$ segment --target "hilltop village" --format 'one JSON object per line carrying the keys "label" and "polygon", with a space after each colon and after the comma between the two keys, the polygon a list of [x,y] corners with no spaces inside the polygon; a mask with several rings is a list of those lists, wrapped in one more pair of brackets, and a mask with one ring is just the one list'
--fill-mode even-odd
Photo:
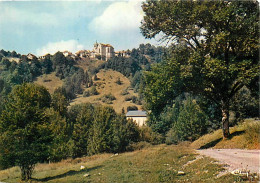
{"label": "hilltop village", "polygon": [[[125,50],[115,52],[114,48],[113,46],[109,44],[99,43],[96,42],[93,47],[93,50],[81,50],[77,51],[74,55],[72,52],[68,51],[67,50],[62,52],[66,58],[67,55],[75,59],[82,58],[97,59],[107,61],[111,58],[115,56],[117,56],[130,57],[131,51],[129,50],[125,51]],[[28,59],[32,59],[35,55],[34,55],[30,53],[27,55]],[[43,56],[39,56],[40,59],[44,59],[48,54],[47,54]]]}

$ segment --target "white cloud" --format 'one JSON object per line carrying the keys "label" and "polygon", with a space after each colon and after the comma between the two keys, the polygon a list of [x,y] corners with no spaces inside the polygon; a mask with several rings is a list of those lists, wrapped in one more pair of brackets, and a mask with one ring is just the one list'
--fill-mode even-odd
{"label": "white cloud", "polygon": [[74,40],[63,41],[63,40],[59,42],[51,42],[39,49],[37,49],[36,54],[37,55],[39,56],[44,55],[48,53],[53,54],[57,52],[58,51],[69,51],[74,53],[78,51],[78,50],[82,50],[84,47],[83,45],[78,43],[78,41]]}
{"label": "white cloud", "polygon": [[6,5],[2,6],[0,6],[0,10],[1,14],[0,19],[0,24],[4,24],[5,23],[9,25],[13,23],[18,24],[38,25],[42,26],[51,25],[56,25],[58,22],[56,18],[56,17],[51,14],[44,12],[35,12],[21,9]]}
{"label": "white cloud", "polygon": [[141,6],[141,1],[130,1],[126,2],[116,2],[107,7],[103,14],[93,19],[93,20],[89,25],[89,29],[96,32],[100,34],[113,34],[116,32],[126,31],[130,31],[135,29],[139,29],[141,20],[142,20],[143,16],[143,12]]}

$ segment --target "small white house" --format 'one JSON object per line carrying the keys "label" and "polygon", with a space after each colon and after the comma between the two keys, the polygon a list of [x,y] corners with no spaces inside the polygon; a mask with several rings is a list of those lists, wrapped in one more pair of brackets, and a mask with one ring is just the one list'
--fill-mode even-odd
{"label": "small white house", "polygon": [[142,126],[146,125],[147,118],[147,114],[146,111],[141,111],[138,110],[134,111],[128,111],[126,114],[126,118],[129,119],[134,119],[132,120],[136,122],[138,126]]}

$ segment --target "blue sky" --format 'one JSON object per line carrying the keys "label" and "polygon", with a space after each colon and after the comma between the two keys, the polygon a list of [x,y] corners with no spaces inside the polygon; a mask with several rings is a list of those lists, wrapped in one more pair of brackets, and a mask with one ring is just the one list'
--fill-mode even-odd
{"label": "blue sky", "polygon": [[39,56],[48,53],[54,53],[58,51],[63,51],[67,50],[74,52],[83,49],[87,49],[92,50],[93,45],[96,41],[113,45],[116,51],[126,49],[131,49],[138,46],[141,43],[150,43],[155,45],[159,45],[158,39],[147,40],[142,36],[139,29],[143,14],[141,7],[141,1],[134,0],[124,1],[104,1],[100,0],[98,1],[33,1],[0,1],[0,49],[11,51],[15,51],[22,54],[32,53]]}

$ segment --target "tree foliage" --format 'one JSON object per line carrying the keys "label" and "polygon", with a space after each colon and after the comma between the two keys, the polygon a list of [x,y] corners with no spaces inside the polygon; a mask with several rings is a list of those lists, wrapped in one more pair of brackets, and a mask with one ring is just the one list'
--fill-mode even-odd
{"label": "tree foliage", "polygon": [[176,119],[177,120],[173,122],[173,126],[172,127],[167,134],[166,143],[170,144],[171,143],[176,143],[180,141],[184,141],[186,140],[193,141],[199,138],[199,137],[207,132],[208,120],[206,114],[202,111],[197,103],[190,97],[189,97],[183,102],[183,106],[179,109],[179,113],[177,113]]}
{"label": "tree foliage", "polygon": [[[143,9],[145,13],[144,20],[141,27],[141,31],[146,38],[151,38],[162,32],[164,40],[172,41],[177,44],[179,48],[186,52],[183,55],[173,54],[171,58],[158,66],[153,68],[152,72],[146,74],[146,89],[146,100],[148,104],[148,108],[154,111],[161,109],[181,90],[204,96],[213,101],[219,106],[222,112],[223,134],[225,138],[229,136],[229,113],[230,101],[237,92],[244,86],[257,86],[258,71],[259,67],[258,63],[259,57],[258,51],[259,45],[258,39],[259,33],[259,11],[257,1],[166,1],[148,1],[143,4]],[[160,73],[167,76],[159,76]]]}
{"label": "tree foliage", "polygon": [[22,180],[27,180],[31,178],[32,172],[36,163],[47,159],[48,155],[49,145],[52,139],[50,130],[48,127],[49,123],[44,113],[45,109],[50,106],[51,99],[50,95],[46,89],[40,86],[37,86],[33,84],[23,84],[15,87],[9,95],[1,115],[0,118],[0,131],[1,157],[0,161],[2,166],[7,167],[17,165],[21,168]]}
{"label": "tree foliage", "polygon": [[127,146],[132,142],[135,142],[139,140],[139,133],[136,125],[132,121],[127,121],[125,117],[115,113],[113,109],[109,107],[99,106],[100,105],[95,106],[91,104],[84,104],[80,105],[74,106],[73,107],[70,112],[71,116],[75,120],[73,133],[72,137],[74,144],[74,148],[73,156],[77,157],[85,155],[90,155],[105,152],[120,152],[125,151]]}

